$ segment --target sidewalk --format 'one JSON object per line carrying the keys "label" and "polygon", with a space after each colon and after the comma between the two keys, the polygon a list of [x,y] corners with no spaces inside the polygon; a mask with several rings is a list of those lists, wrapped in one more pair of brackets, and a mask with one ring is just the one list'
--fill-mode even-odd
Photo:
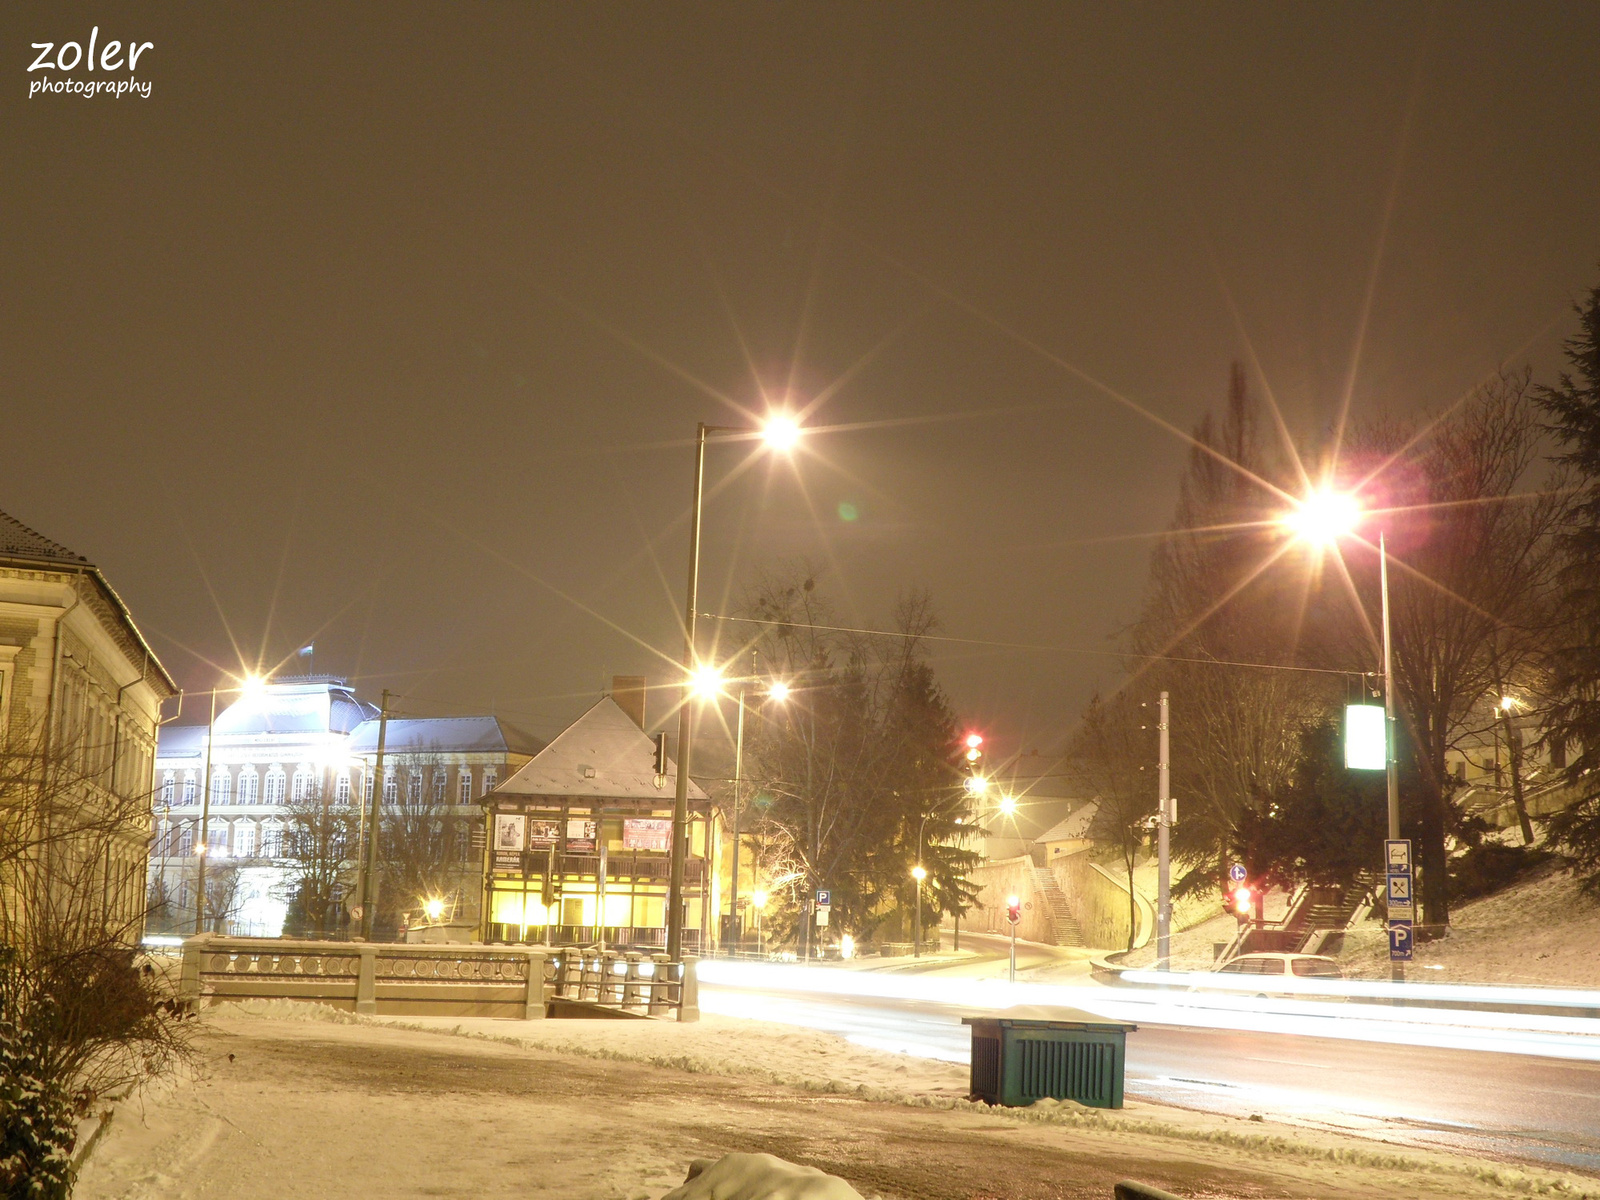
{"label": "sidewalk", "polygon": [[123,1107],[83,1172],[77,1200],[283,1200],[437,1197],[652,1200],[682,1181],[689,1160],[738,1151],[763,1151],[847,1178],[863,1195],[895,1200],[1057,1200],[1062,1197],[1107,1199],[1117,1178],[1138,1177],[1183,1195],[1349,1198],[1381,1196],[1492,1197],[1555,1189],[1567,1197],[1600,1196],[1599,1182],[1254,1122],[1137,1104],[1113,1113],[1047,1103],[1020,1112],[968,1104],[965,1069],[861,1049],[813,1032],[715,1017],[695,1025],[615,1021],[379,1021],[278,1003],[207,1016],[201,1078],[168,1084]]}

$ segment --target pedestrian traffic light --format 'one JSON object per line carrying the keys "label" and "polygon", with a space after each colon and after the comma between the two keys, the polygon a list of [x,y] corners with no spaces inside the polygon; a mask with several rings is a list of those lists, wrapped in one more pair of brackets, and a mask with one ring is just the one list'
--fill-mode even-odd
{"label": "pedestrian traffic light", "polygon": [[654,748],[654,774],[659,777],[667,775],[667,756],[666,747],[667,733],[659,732],[653,736]]}
{"label": "pedestrian traffic light", "polygon": [[1007,906],[1007,919],[1010,924],[1016,925],[1020,922],[1021,908],[1019,897],[1013,895],[1008,897]]}
{"label": "pedestrian traffic light", "polygon": [[1247,915],[1251,912],[1255,896],[1255,891],[1252,886],[1247,883],[1241,883],[1234,887],[1229,896],[1230,905],[1235,913],[1241,916]]}

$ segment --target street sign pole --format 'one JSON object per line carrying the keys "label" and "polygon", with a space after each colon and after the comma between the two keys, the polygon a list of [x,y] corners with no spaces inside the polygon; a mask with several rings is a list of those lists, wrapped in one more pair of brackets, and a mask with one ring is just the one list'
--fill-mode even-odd
{"label": "street sign pole", "polygon": [[1385,878],[1390,960],[1397,977],[1403,978],[1403,963],[1413,959],[1413,925],[1415,912],[1414,879],[1411,842],[1407,839],[1390,839],[1385,842],[1386,873]]}

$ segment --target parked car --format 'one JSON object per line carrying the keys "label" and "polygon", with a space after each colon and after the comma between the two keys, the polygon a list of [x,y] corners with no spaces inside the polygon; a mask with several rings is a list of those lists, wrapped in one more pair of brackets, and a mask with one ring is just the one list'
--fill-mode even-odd
{"label": "parked car", "polygon": [[[1307,995],[1303,992],[1273,990],[1268,977],[1313,979],[1344,979],[1343,973],[1336,960],[1326,956],[1294,953],[1257,952],[1236,956],[1213,969],[1217,975],[1261,977],[1262,991],[1255,993],[1259,998],[1291,998]],[[1341,1000],[1345,997],[1317,996],[1313,994],[1311,998],[1327,1000]],[[1194,985],[1197,990],[1205,990],[1206,984]],[[1230,986],[1229,993],[1237,990]]]}

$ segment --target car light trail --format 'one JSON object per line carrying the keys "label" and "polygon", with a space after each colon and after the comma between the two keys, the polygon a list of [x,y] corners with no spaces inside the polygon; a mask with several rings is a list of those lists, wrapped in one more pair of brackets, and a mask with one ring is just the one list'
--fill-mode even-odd
{"label": "car light trail", "polygon": [[[1600,1061],[1600,1020],[1587,1017],[1565,1017],[1439,1008],[1359,1006],[1308,999],[1264,999],[1254,996],[1215,995],[982,980],[917,977],[774,964],[704,961],[698,965],[701,981],[710,986],[702,1005],[730,1015],[786,1022],[833,1029],[861,1041],[858,1017],[819,1018],[815,1007],[786,1009],[771,993],[799,993],[850,1000],[882,1000],[992,1013],[1021,1005],[1077,1008],[1114,1020],[1160,1024]],[[1433,985],[1409,985],[1408,999],[1431,997]]]}

